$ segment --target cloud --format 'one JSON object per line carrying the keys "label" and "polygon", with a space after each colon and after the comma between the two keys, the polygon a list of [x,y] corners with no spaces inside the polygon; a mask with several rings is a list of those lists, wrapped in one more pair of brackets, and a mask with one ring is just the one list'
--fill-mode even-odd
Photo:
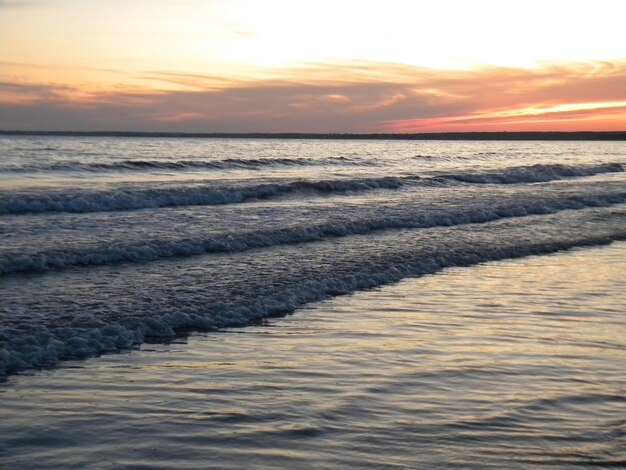
{"label": "cloud", "polygon": [[38,7],[43,6],[49,3],[49,0],[0,0],[0,8],[27,8]]}
{"label": "cloud", "polygon": [[393,64],[369,63],[304,65],[255,79],[231,80],[218,76],[151,71],[141,75],[152,80],[176,82],[181,88],[137,91],[123,86],[105,92],[61,85],[33,85],[7,82],[0,84],[0,129],[106,130],[216,132],[408,132],[458,130],[496,130],[551,129],[605,127],[626,129],[626,110],[615,103],[626,102],[626,62],[597,62],[569,65],[555,64],[536,69],[486,68],[469,71],[444,71]]}

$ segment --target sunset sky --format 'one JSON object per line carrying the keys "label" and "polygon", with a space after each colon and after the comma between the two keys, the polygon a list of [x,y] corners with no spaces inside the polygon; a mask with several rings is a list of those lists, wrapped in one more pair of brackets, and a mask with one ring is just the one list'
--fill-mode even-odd
{"label": "sunset sky", "polygon": [[0,130],[107,130],[209,132],[407,132],[565,130],[626,130],[626,0],[461,1],[447,0],[401,1],[301,0],[0,0]]}

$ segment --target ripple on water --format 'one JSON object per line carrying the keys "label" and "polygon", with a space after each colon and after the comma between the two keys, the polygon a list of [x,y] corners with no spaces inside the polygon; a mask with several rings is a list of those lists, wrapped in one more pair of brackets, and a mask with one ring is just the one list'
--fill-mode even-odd
{"label": "ripple on water", "polygon": [[291,316],[240,329],[194,335],[168,344],[147,344],[139,350],[68,363],[56,369],[12,376],[0,389],[3,408],[0,424],[3,448],[0,459],[3,468],[337,468],[617,468],[626,464],[626,335],[624,273],[626,269],[626,243],[458,269],[311,305]]}

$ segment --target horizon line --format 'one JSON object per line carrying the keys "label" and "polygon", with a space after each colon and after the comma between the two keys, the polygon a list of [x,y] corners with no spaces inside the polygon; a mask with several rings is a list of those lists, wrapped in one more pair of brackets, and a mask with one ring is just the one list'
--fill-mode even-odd
{"label": "horizon line", "polygon": [[0,136],[8,135],[54,136],[117,137],[131,137],[192,138],[290,139],[351,140],[620,140],[626,140],[626,130],[622,131],[501,131],[483,132],[479,131],[461,132],[405,133],[344,133],[276,132],[166,132],[140,131],[62,131],[40,130],[0,130]]}

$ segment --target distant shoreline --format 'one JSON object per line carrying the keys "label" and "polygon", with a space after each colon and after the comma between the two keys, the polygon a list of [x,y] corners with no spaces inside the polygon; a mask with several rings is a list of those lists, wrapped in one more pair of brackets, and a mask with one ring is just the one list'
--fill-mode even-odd
{"label": "distant shoreline", "polygon": [[487,140],[496,141],[513,140],[526,141],[535,140],[558,141],[621,141],[626,140],[626,131],[586,131],[564,132],[455,132],[433,133],[288,133],[226,133],[222,132],[208,133],[162,132],[104,131],[32,131],[0,130],[0,136],[49,136],[88,137],[173,138],[208,138],[267,139],[308,139],[331,140]]}

